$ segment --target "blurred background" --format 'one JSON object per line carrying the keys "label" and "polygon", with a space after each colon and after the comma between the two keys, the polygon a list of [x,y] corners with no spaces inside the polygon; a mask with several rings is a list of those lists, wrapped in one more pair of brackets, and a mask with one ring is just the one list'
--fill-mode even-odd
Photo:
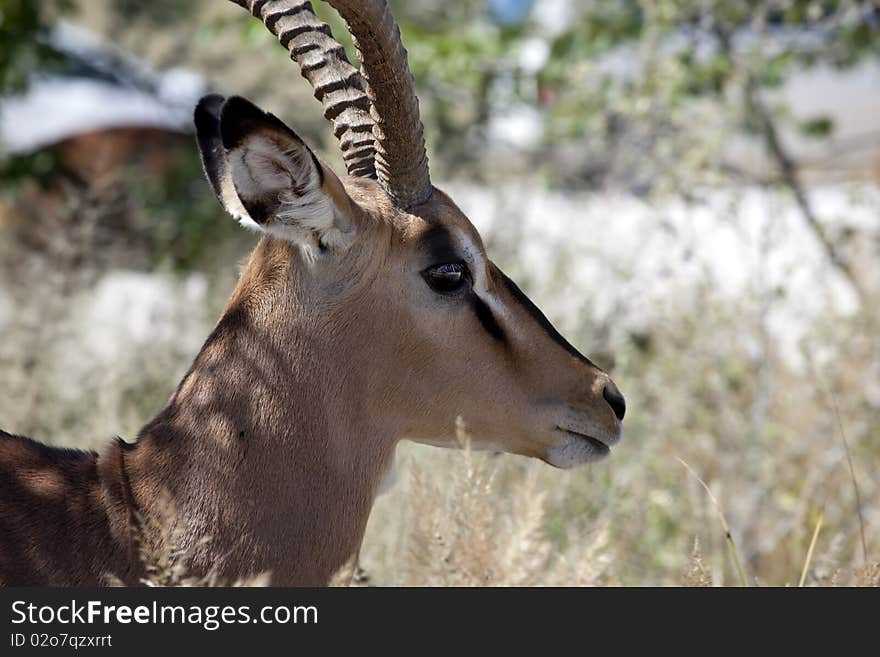
{"label": "blurred background", "polygon": [[[486,238],[489,253],[529,294],[573,343],[611,373],[627,397],[626,436],[609,461],[568,473],[517,457],[448,451],[406,444],[398,451],[399,483],[377,501],[361,554],[362,584],[798,584],[827,584],[880,583],[880,81],[880,6],[872,0],[393,0],[421,100],[433,180],[455,198]],[[222,213],[202,176],[190,118],[197,99],[209,91],[245,95],[295,128],[339,172],[344,171],[334,140],[308,85],[264,26],[225,0],[0,0],[0,416],[1,428],[54,444],[100,449],[115,434],[131,440],[170,395],[214,323],[256,238]],[[321,2],[315,8],[355,57],[339,18]]]}

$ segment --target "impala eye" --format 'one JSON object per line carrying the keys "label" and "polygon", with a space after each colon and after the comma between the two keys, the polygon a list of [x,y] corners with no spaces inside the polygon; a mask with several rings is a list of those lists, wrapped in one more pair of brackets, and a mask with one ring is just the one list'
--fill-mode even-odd
{"label": "impala eye", "polygon": [[453,293],[461,289],[469,281],[467,267],[462,263],[448,263],[430,267],[423,272],[423,276],[430,287],[436,292],[443,294]]}

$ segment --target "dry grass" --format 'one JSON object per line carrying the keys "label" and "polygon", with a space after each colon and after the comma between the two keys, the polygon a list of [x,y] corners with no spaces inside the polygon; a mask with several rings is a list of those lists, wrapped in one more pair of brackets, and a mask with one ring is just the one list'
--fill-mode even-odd
{"label": "dry grass", "polygon": [[[211,536],[205,536],[193,541],[185,525],[181,525],[172,500],[166,497],[157,505],[160,517],[148,519],[138,515],[132,519],[132,532],[137,548],[137,555],[143,568],[144,574],[137,583],[149,587],[265,587],[271,584],[271,572],[259,573],[233,581],[228,581],[219,574],[220,563],[216,563],[209,572],[196,575],[191,566],[193,556],[200,547],[211,540]],[[110,586],[126,586],[117,575],[108,574],[105,582]]]}
{"label": "dry grass", "polygon": [[684,573],[682,582],[685,586],[694,587],[708,587],[712,586],[712,577],[704,562],[698,538],[694,538],[693,548],[691,552],[689,563]]}
{"label": "dry grass", "polygon": [[544,491],[540,491],[536,477],[527,477],[507,500],[504,512],[499,514],[497,475],[497,466],[491,460],[466,451],[450,479],[427,472],[418,465],[413,466],[410,486],[399,539],[399,563],[394,564],[394,572],[382,575],[391,578],[386,583],[399,585],[482,586],[520,586],[606,583],[605,571],[609,560],[605,554],[607,534],[597,530],[587,544],[581,544],[576,552],[561,553],[549,539],[545,527]]}

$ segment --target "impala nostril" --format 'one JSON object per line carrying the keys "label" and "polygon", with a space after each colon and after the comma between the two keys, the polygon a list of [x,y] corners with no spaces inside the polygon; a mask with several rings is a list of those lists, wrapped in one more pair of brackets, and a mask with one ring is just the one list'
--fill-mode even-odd
{"label": "impala nostril", "polygon": [[608,381],[603,388],[603,396],[606,401],[611,407],[617,418],[622,421],[624,417],[626,409],[626,403],[624,397],[612,382]]}

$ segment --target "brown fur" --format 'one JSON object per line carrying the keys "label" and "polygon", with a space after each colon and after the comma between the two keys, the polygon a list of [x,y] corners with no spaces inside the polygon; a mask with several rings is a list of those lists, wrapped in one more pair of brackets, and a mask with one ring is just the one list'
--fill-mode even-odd
{"label": "brown fur", "polygon": [[138,580],[139,574],[130,533],[131,524],[127,506],[122,499],[123,486],[119,463],[120,446],[113,445],[100,460],[95,453],[45,446],[32,440],[0,432],[0,571],[0,585],[93,585],[101,583],[103,574],[112,573],[127,581]]}

